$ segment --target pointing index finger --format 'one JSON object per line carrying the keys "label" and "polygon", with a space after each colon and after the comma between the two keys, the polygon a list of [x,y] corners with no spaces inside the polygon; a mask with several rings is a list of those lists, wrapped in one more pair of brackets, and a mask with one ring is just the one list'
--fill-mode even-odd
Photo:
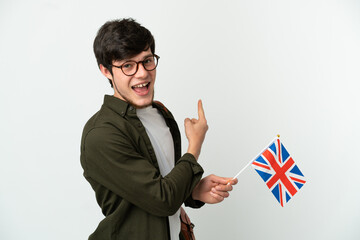
{"label": "pointing index finger", "polygon": [[201,119],[205,119],[205,115],[202,103],[202,100],[199,100],[198,103],[198,114],[199,120]]}

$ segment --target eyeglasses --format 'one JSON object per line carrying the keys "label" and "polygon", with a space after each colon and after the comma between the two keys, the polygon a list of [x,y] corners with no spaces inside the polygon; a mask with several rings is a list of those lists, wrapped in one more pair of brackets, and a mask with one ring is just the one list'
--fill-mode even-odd
{"label": "eyeglasses", "polygon": [[112,65],[111,66],[118,68],[120,68],[125,75],[128,76],[132,76],[136,74],[138,70],[139,64],[140,63],[142,64],[145,70],[150,71],[154,70],[157,66],[158,65],[158,61],[160,57],[154,54],[153,56],[150,56],[141,61],[135,62],[137,61],[127,61],[120,66],[116,66]]}

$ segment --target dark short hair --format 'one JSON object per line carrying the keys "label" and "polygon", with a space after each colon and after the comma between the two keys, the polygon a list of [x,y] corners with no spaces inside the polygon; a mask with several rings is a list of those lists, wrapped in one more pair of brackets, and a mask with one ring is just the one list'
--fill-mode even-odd
{"label": "dark short hair", "polygon": [[[95,56],[99,67],[100,63],[112,73],[112,62],[133,57],[149,48],[154,55],[155,51],[155,41],[150,31],[131,18],[108,21],[100,28],[94,41],[93,48]],[[112,88],[113,86],[111,80],[109,79]]]}

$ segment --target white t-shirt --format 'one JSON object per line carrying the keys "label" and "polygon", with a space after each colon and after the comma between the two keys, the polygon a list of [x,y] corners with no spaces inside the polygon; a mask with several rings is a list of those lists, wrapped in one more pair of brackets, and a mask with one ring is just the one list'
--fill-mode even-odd
{"label": "white t-shirt", "polygon": [[[137,109],[137,115],[140,120],[144,126],[154,149],[157,159],[160,170],[161,175],[164,177],[173,169],[175,161],[174,156],[174,145],[172,136],[170,130],[167,125],[163,117],[156,108],[151,106],[141,109]],[[173,215],[168,217],[169,219],[170,232],[171,240],[178,240],[181,226],[180,221],[180,209]]]}

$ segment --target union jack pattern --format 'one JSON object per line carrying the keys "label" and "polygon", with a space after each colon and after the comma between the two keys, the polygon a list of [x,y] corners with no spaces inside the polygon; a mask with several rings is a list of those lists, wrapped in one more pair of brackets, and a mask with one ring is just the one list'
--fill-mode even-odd
{"label": "union jack pattern", "polygon": [[293,197],[306,182],[304,175],[302,173],[282,143],[281,143],[279,138],[276,138],[264,152],[252,162],[252,165],[256,171],[261,177],[282,207]]}

